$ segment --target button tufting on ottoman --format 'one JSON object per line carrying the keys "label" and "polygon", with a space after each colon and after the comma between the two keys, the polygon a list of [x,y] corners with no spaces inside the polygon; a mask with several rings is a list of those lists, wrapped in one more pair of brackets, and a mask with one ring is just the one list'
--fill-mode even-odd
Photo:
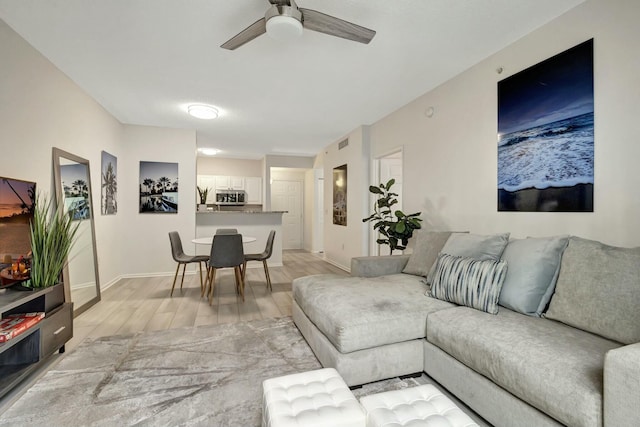
{"label": "button tufting on ottoman", "polygon": [[365,415],[362,408],[342,378],[335,369],[331,368],[317,370],[270,379],[263,381],[263,427],[310,426],[356,427],[365,427]]}
{"label": "button tufting on ottoman", "polygon": [[395,427],[406,426],[417,427],[421,426],[440,427],[465,427],[478,426],[475,422],[458,408],[454,403],[431,384],[388,392],[362,397],[360,401],[367,413],[367,427]]}

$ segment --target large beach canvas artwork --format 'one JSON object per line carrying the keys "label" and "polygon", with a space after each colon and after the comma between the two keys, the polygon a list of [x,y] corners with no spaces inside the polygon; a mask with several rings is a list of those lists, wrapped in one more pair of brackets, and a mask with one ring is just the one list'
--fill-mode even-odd
{"label": "large beach canvas artwork", "polygon": [[333,169],[333,224],[344,226],[348,225],[347,224],[347,164],[340,166]]}
{"label": "large beach canvas artwork", "polygon": [[139,213],[178,213],[178,163],[173,163],[140,161],[139,202]]}
{"label": "large beach canvas artwork", "polygon": [[103,150],[101,153],[101,213],[104,215],[112,215],[117,213],[117,158]]}
{"label": "large beach canvas artwork", "polygon": [[498,211],[557,212],[593,212],[594,170],[594,95],[593,72],[593,40],[589,40],[499,82],[498,87]]}
{"label": "large beach canvas artwork", "polygon": [[36,183],[3,177],[0,177],[0,263],[7,255],[14,259],[22,255],[27,255],[30,250],[30,222],[33,217],[36,194]]}
{"label": "large beach canvas artwork", "polygon": [[83,220],[91,218],[91,210],[89,197],[88,174],[88,165],[74,162],[73,164],[60,165],[60,171],[61,183],[64,195],[64,202],[66,210],[71,214],[73,220]]}

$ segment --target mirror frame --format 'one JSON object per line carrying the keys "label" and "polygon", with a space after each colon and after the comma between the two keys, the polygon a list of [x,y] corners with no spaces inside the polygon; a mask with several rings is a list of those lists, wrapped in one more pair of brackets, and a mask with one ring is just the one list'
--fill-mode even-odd
{"label": "mirror frame", "polygon": [[[64,195],[62,190],[61,167],[61,158],[73,161],[77,163],[86,165],[87,169],[87,182],[89,193],[90,225],[92,236],[92,244],[94,264],[96,289],[96,296],[80,306],[74,306],[74,318],[101,300],[101,294],[99,276],[98,262],[96,240],[93,203],[93,194],[91,184],[90,164],[88,160],[75,155],[55,147],[54,146],[52,152],[53,160],[54,182],[56,202],[59,205],[64,203]],[[69,273],[68,264],[68,260],[63,269],[63,277],[65,301],[73,301],[71,297],[71,286],[69,280]]]}

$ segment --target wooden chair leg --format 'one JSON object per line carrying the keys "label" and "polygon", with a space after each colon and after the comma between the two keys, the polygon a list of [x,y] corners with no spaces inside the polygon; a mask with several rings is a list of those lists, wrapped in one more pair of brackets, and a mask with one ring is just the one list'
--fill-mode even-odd
{"label": "wooden chair leg", "polygon": [[208,289],[210,284],[210,280],[211,268],[207,263],[206,267],[206,271],[204,287],[201,292],[201,297],[203,297]]}
{"label": "wooden chair leg", "polygon": [[175,273],[173,282],[170,294],[170,296],[172,296],[175,286],[176,281],[180,266],[180,263],[178,263],[177,266],[176,273]]}
{"label": "wooden chair leg", "polygon": [[202,276],[202,263],[200,260],[199,265],[199,273],[200,279],[201,291],[201,295],[204,291],[204,286]]}
{"label": "wooden chair leg", "polygon": [[235,273],[236,283],[237,287],[239,287],[243,303],[245,301],[244,290],[244,282],[242,278],[242,273],[240,269],[240,266],[236,266],[234,269]]}
{"label": "wooden chair leg", "polygon": [[269,291],[272,291],[272,287],[270,277],[269,271],[267,263],[267,260],[263,260],[263,264],[266,278],[267,284]]}
{"label": "wooden chair leg", "polygon": [[211,270],[210,290],[209,293],[209,305],[211,306],[212,304],[214,292],[215,283],[216,269],[212,267]]}
{"label": "wooden chair leg", "polygon": [[183,269],[181,283],[180,287],[181,291],[183,289],[183,285],[186,269],[187,263],[183,264]]}
{"label": "wooden chair leg", "polygon": [[245,260],[242,266],[242,276],[243,282],[246,276],[246,273],[247,261]]}

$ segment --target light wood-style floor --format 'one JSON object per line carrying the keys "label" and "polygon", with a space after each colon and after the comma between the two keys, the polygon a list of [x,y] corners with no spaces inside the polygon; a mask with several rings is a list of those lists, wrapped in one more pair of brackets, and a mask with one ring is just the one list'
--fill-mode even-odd
{"label": "light wood-style floor", "polygon": [[198,275],[186,275],[182,291],[178,288],[181,282],[179,277],[172,298],[170,292],[173,277],[159,277],[123,279],[103,292],[101,301],[74,319],[74,338],[66,344],[67,351],[76,347],[84,339],[146,331],[212,324],[237,322],[291,315],[291,283],[293,279],[308,275],[330,273],[344,275],[348,273],[322,260],[321,256],[302,251],[283,251],[283,267],[270,267],[273,292],[268,292],[261,262],[250,263],[247,270],[244,304],[236,294],[233,269],[218,270],[213,305],[209,306],[207,298],[200,298],[200,283]]}

